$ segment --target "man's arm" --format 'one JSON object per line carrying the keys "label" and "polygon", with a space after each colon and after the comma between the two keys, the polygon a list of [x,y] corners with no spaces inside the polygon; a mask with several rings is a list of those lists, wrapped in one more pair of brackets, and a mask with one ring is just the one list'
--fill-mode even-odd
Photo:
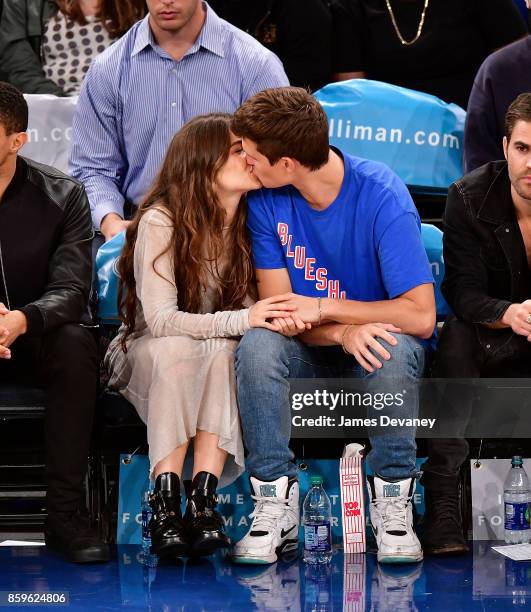
{"label": "man's arm", "polygon": [[2,59],[2,72],[6,72],[10,83],[24,93],[35,94],[51,94],[64,97],[64,91],[51,80],[46,77],[43,71],[40,60],[28,40],[27,23],[28,19],[27,12],[27,2],[20,0],[4,0],[4,4],[0,24],[0,55]]}
{"label": "man's arm", "polygon": [[87,309],[92,277],[91,245],[93,234],[89,205],[83,186],[76,186],[69,194],[61,233],[58,239],[58,246],[50,258],[48,280],[43,294],[39,299],[21,308],[27,320],[27,334],[38,336],[62,324],[78,322]]}
{"label": "man's arm", "polygon": [[70,159],[70,174],[84,184],[89,200],[94,228],[100,229],[102,220],[108,215],[124,218],[124,197],[121,192],[127,165],[120,143],[116,103],[111,85],[100,64],[96,60],[91,66],[85,79],[76,109],[73,122],[73,141]]}
{"label": "man's arm", "polygon": [[[435,324],[436,311],[433,285],[426,284],[415,287],[394,299],[374,302],[365,302],[325,298],[321,298],[321,321],[333,325],[323,325],[303,333],[299,338],[310,344],[328,345],[340,344],[339,337],[346,325],[360,325],[378,322],[394,324],[402,333],[424,338],[431,337]],[[257,270],[258,289],[260,298],[270,297],[274,295],[292,291],[287,268],[274,270]],[[297,305],[297,314],[304,322],[317,324],[319,320],[319,309],[318,298],[295,295],[287,302]]]}
{"label": "man's arm", "polygon": [[503,159],[502,138],[503,134],[498,133],[497,118],[494,96],[490,74],[491,61],[487,60],[480,69],[474,82],[470,96],[467,111],[464,135],[464,171],[467,173],[490,161]]}
{"label": "man's arm", "polygon": [[443,253],[445,264],[445,275],[442,285],[442,292],[451,309],[457,317],[468,323],[490,324],[495,323],[502,317],[512,302],[492,297],[488,294],[488,270],[482,258],[481,244],[472,228],[474,213],[467,208],[465,201],[457,184],[452,184],[449,189],[447,202],[444,215]]}

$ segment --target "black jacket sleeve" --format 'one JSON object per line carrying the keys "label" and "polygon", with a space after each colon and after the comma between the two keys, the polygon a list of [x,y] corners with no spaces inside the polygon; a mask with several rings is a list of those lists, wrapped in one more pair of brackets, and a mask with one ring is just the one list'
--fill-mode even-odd
{"label": "black jacket sleeve", "polygon": [[458,318],[469,323],[493,323],[499,320],[511,302],[491,297],[487,293],[488,283],[488,271],[480,256],[481,244],[477,234],[473,229],[472,211],[457,183],[450,186],[444,217],[443,252],[445,267],[445,276],[442,285],[442,292],[450,307]]}
{"label": "black jacket sleeve", "polygon": [[2,71],[10,82],[24,93],[37,94],[53,94],[59,96],[65,95],[62,89],[44,75],[40,60],[30,43],[27,31],[27,2],[20,0],[3,0],[4,5],[0,22],[0,55],[2,59]]}
{"label": "black jacket sleeve", "polygon": [[43,295],[37,300],[21,309],[28,321],[27,335],[38,336],[66,323],[78,322],[87,311],[92,278],[91,246],[93,237],[93,231],[89,204],[83,185],[76,184],[70,191],[65,209],[63,222],[57,246],[50,260],[48,281]]}

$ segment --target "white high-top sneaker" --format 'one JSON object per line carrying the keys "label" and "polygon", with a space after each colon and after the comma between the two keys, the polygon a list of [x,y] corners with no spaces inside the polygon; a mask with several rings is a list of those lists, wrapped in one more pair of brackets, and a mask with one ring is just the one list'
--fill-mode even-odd
{"label": "white high-top sneaker", "polygon": [[412,498],[416,482],[414,478],[410,478],[396,482],[390,482],[376,476],[368,478],[370,500],[370,517],[378,548],[377,560],[382,563],[406,563],[422,561],[423,557],[421,546],[413,528]]}
{"label": "white high-top sneaker", "polygon": [[250,476],[251,488],[254,494],[250,497],[255,501],[255,508],[251,516],[253,520],[249,532],[234,546],[232,558],[236,563],[259,564],[267,564],[276,562],[279,555],[296,551],[298,544],[298,536],[300,512],[299,507],[299,486],[297,480],[289,480],[286,475],[274,481],[264,482]]}

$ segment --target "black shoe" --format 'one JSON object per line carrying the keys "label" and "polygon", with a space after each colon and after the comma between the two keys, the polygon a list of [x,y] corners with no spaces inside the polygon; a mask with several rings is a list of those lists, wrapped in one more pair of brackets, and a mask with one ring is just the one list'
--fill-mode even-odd
{"label": "black shoe", "polygon": [[192,481],[191,490],[188,497],[187,506],[184,518],[187,528],[191,556],[206,556],[221,548],[226,548],[230,546],[230,538],[225,534],[223,521],[219,513],[215,511],[217,502],[216,489],[218,480],[213,474],[203,471],[198,473]]}
{"label": "black shoe", "polygon": [[425,496],[425,512],[423,521],[424,529],[424,537],[422,543],[423,550],[426,554],[439,556],[446,555],[466,554],[469,550],[464,539],[458,497],[458,476],[440,476],[429,473],[423,476],[421,482],[424,486]]}
{"label": "black shoe", "polygon": [[151,552],[161,557],[178,557],[187,554],[187,547],[181,510],[180,482],[178,476],[171,472],[165,472],[157,476],[153,493],[150,497],[150,503],[153,513],[148,526],[151,538]]}
{"label": "black shoe", "polygon": [[45,521],[44,530],[45,542],[47,547],[65,556],[68,561],[75,563],[96,563],[109,561],[110,553],[108,545],[102,540],[94,529],[90,528],[88,518],[76,513],[50,513]]}

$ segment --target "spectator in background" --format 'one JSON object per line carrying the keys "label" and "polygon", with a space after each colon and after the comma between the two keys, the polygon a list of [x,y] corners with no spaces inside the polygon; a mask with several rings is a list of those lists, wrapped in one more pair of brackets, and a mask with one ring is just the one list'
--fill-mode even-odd
{"label": "spectator in background", "polygon": [[[468,174],[450,187],[444,217],[444,257],[446,268],[442,291],[453,313],[445,322],[435,355],[432,374],[436,378],[462,379],[531,377],[531,92],[519,96],[510,106],[506,116],[506,135],[502,141],[506,160],[490,162]],[[462,534],[458,498],[458,478],[460,466],[467,459],[469,446],[465,439],[430,439],[428,443],[429,460],[423,465],[422,482],[425,488],[426,522],[424,549],[428,554],[441,555],[467,551]],[[443,398],[445,415],[455,415],[456,424],[469,418],[475,391],[468,386],[455,384],[448,387]]]}
{"label": "spectator in background", "polygon": [[255,0],[251,2],[247,0],[209,0],[209,3],[220,16],[239,28],[249,33],[277,55],[283,63],[287,75],[291,84],[315,91],[330,82],[332,77],[331,58],[332,32],[332,18],[328,0]]}
{"label": "spectator in background", "polygon": [[335,0],[333,5],[335,33],[334,71],[337,79],[366,78],[382,81],[435,95],[447,102],[453,102],[466,109],[474,78],[481,63],[492,52],[527,34],[527,28],[513,0]]}
{"label": "spectator in background", "polygon": [[4,8],[0,26],[0,51],[3,61],[2,68],[8,80],[23,92],[32,94],[77,95],[92,60],[146,14],[144,0],[59,0],[4,0]]}
{"label": "spectator in background", "polygon": [[505,115],[510,104],[520,93],[531,92],[531,35],[499,50],[487,58],[480,68],[475,80],[470,97],[465,125],[464,144],[464,172],[469,172],[488,162],[504,158],[502,142],[505,131]]}
{"label": "spectator in background", "polygon": [[65,555],[68,560],[83,563],[109,560],[109,550],[78,513],[83,497],[83,480],[86,472],[98,382],[99,366],[96,341],[91,330],[79,324],[88,313],[88,299],[91,283],[91,243],[93,235],[88,202],[83,185],[54,169],[17,155],[27,140],[28,107],[22,94],[10,84],[0,82],[0,384],[26,383],[43,386],[46,394],[45,429],[47,490],[46,496],[47,514],[44,531],[46,545]]}
{"label": "spectator in background", "polygon": [[150,186],[174,135],[184,123],[195,116],[215,111],[232,112],[246,99],[263,88],[287,85],[287,78],[279,59],[250,36],[219,18],[209,6],[200,0],[147,0],[149,15],[129,31],[124,37],[95,60],[87,75],[73,121],[73,143],[70,162],[71,173],[85,184],[91,206],[94,227],[108,240],[124,229],[128,223],[125,219],[139,203]]}

